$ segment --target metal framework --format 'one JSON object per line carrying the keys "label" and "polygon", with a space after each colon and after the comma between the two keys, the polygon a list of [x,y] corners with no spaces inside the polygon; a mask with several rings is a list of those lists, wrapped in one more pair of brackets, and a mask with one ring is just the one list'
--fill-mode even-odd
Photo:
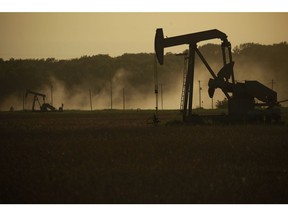
{"label": "metal framework", "polygon": [[[185,82],[183,86],[184,93],[183,100],[182,112],[183,118],[183,122],[192,117],[193,92],[194,77],[195,59],[195,55],[197,54],[210,73],[214,79],[218,78],[200,51],[197,47],[197,43],[203,41],[217,38],[222,40],[222,46],[221,44],[223,59],[223,65],[229,65],[233,64],[232,57],[231,49],[231,45],[227,38],[226,34],[216,29],[195,33],[189,34],[173,37],[168,38],[164,38],[163,31],[161,28],[156,30],[155,41],[155,50],[158,61],[162,66],[164,62],[164,48],[186,44],[190,45],[189,46],[188,59],[188,69]],[[235,84],[234,73],[233,74],[233,67],[231,72],[230,70],[230,74],[232,78],[232,83]],[[229,100],[230,96],[226,90],[222,89],[223,92]],[[227,61],[227,59],[227,52],[229,57]],[[228,79],[230,76],[226,76]],[[210,90],[211,94],[213,90]]]}
{"label": "metal framework", "polygon": [[[154,45],[155,47],[155,52],[159,63],[163,66],[164,60],[164,48],[186,44],[189,45],[188,60],[188,66],[186,78],[183,82],[183,87],[181,101],[182,113],[183,121],[189,121],[194,118],[192,114],[193,92],[194,79],[195,57],[197,54],[213,78],[209,79],[208,88],[209,86],[208,93],[212,99],[216,88],[220,88],[228,100],[228,114],[230,119],[248,119],[251,117],[251,113],[254,113],[252,117],[263,118],[269,119],[274,118],[277,122],[280,118],[280,113],[279,109],[275,109],[273,108],[279,104],[277,101],[277,93],[271,89],[256,81],[245,81],[245,83],[235,83],[234,70],[233,71],[234,64],[232,57],[231,44],[228,40],[226,34],[216,29],[189,34],[166,38],[164,38],[163,31],[160,27],[156,32]],[[223,65],[220,71],[216,75],[200,51],[197,47],[197,43],[201,41],[209,40],[211,39],[219,39],[222,41],[221,45]],[[254,110],[258,106],[266,106],[268,110],[262,111]],[[255,103],[255,98],[263,102],[261,103]]]}

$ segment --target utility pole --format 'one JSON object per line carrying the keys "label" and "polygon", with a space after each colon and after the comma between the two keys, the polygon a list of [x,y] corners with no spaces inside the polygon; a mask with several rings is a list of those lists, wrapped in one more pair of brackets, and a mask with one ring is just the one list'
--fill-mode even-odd
{"label": "utility pole", "polygon": [[199,84],[199,108],[203,107],[201,105],[201,90],[202,90],[200,82],[202,81],[198,80]]}
{"label": "utility pole", "polygon": [[158,78],[157,67],[157,63],[156,54],[154,54],[154,76],[155,92],[156,103],[155,110],[155,119],[158,120]]}
{"label": "utility pole", "polygon": [[22,104],[23,108],[23,112],[25,109],[25,93],[23,93],[23,106]]}
{"label": "utility pole", "polygon": [[110,90],[111,104],[111,109],[112,111],[113,107],[112,104],[113,106],[112,101],[113,96],[112,87],[112,78],[111,76],[110,85]]}
{"label": "utility pole", "polygon": [[211,98],[212,100],[212,111],[213,109],[213,97]]}
{"label": "utility pole", "polygon": [[125,110],[125,88],[123,88],[123,110]]}
{"label": "utility pole", "polygon": [[90,102],[91,112],[92,110],[92,100],[91,93],[91,89],[89,89]]}
{"label": "utility pole", "polygon": [[161,82],[161,108],[163,111],[163,84]]}
{"label": "utility pole", "polygon": [[51,104],[53,107],[53,85],[51,85]]}

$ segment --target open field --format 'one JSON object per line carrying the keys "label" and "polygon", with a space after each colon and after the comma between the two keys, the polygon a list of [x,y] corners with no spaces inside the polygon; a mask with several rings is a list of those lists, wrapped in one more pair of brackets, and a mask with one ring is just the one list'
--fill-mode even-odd
{"label": "open field", "polygon": [[[0,153],[0,203],[7,203],[288,203],[288,128],[287,124],[279,126],[273,125],[223,125],[213,126],[205,125],[197,126],[180,124],[176,122],[181,117],[174,111],[160,111],[161,124],[157,127],[146,123],[147,119],[152,116],[153,111],[141,111],[106,111],[84,112],[40,113],[0,112],[0,132],[1,136]],[[283,118],[287,119],[286,112]]]}

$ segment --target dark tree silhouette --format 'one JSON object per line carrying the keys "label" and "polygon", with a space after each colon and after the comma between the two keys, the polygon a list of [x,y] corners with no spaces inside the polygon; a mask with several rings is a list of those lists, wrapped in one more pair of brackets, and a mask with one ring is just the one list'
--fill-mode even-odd
{"label": "dark tree silhouette", "polygon": [[[8,96],[14,94],[18,94],[28,88],[36,90],[50,85],[53,79],[61,81],[68,93],[72,95],[80,89],[89,86],[93,92],[97,92],[105,86],[108,80],[115,76],[120,70],[125,71],[125,76],[122,77],[122,82],[143,93],[151,90],[149,86],[153,86],[154,54],[150,53],[126,54],[113,58],[108,55],[82,56],[81,58],[66,60],[58,60],[54,58],[40,59],[14,59],[6,60],[0,59],[0,104]],[[288,63],[287,59],[288,53],[288,45],[286,41],[281,43],[270,45],[264,45],[253,43],[248,43],[237,46],[233,49],[233,56],[235,63],[234,70],[244,78],[249,77],[253,73],[252,68],[256,65],[261,67],[261,73],[269,79],[280,80],[278,87],[282,85],[284,94],[288,94],[287,86],[288,78]],[[183,58],[171,53],[165,55],[165,65],[158,67],[159,78],[166,86],[166,92],[171,90],[167,87],[175,85],[175,79],[180,79],[183,67]],[[213,68],[222,65],[222,59],[220,55],[221,50],[220,45],[210,44],[198,47]],[[202,66],[196,58],[196,67],[204,67]]]}

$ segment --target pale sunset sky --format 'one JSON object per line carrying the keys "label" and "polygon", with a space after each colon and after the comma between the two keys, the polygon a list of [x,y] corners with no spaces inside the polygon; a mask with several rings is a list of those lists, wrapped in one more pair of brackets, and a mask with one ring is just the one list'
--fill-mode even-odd
{"label": "pale sunset sky", "polygon": [[[108,54],[113,57],[128,53],[154,52],[154,37],[156,28],[163,28],[164,35],[168,37],[212,29],[218,29],[226,33],[233,47],[242,43],[251,42],[265,44],[270,44],[288,41],[288,30],[287,25],[288,17],[288,13],[251,13],[243,12],[239,13],[199,12],[171,12],[164,12],[156,13],[146,12],[142,13],[112,12],[74,13],[22,13],[0,12],[0,57],[6,60],[12,58],[18,59],[35,58],[47,58],[66,59],[77,58],[86,55]],[[166,52],[180,52],[188,47],[183,46],[165,49]]]}

